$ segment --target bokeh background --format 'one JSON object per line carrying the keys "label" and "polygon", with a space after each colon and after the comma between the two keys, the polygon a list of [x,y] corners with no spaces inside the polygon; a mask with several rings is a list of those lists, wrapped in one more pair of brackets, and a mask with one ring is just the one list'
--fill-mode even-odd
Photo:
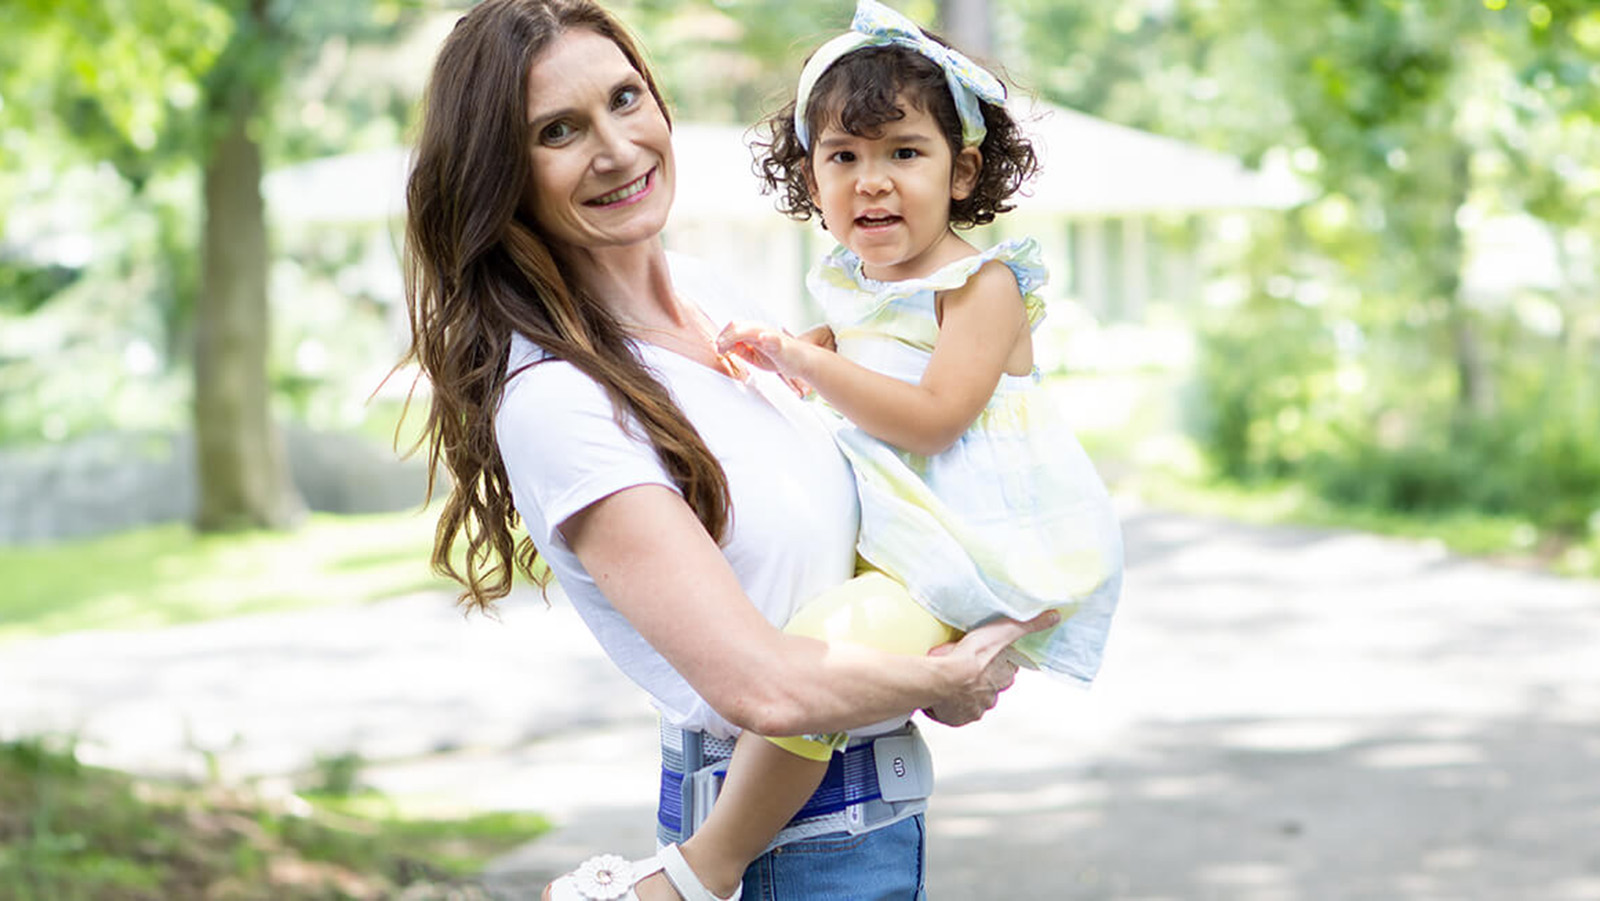
{"label": "bokeh background", "polygon": [[[1049,384],[1117,493],[1157,506],[1254,520],[1349,527],[1421,538],[1458,551],[1575,577],[1600,575],[1600,13],[1592,0],[909,0],[895,5],[1001,69],[1013,86],[1012,107],[1036,137],[1045,169],[1013,211],[972,238],[1038,237],[1052,271],[1038,352]],[[425,405],[427,385],[396,366],[406,338],[400,255],[407,146],[432,54],[465,6],[392,0],[6,0],[0,7],[0,647],[87,629],[140,629],[248,613],[373,600],[442,585],[426,566],[432,528],[423,462],[404,458],[420,420],[400,418],[408,392]],[[673,108],[680,179],[668,246],[715,260],[787,325],[810,321],[803,273],[832,243],[817,226],[780,217],[749,172],[748,128],[784,101],[806,52],[848,22],[850,4],[829,0],[617,0],[609,5],[640,35]],[[0,734],[36,774],[78,759],[37,736]],[[335,791],[353,761],[328,758],[313,769]]]}

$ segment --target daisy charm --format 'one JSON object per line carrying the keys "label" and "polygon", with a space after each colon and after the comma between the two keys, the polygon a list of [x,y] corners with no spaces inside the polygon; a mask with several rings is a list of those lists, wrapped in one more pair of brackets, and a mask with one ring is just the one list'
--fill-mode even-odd
{"label": "daisy charm", "polygon": [[620,856],[609,853],[588,859],[579,866],[573,874],[575,886],[585,899],[597,901],[615,901],[628,894],[634,882],[632,863]]}

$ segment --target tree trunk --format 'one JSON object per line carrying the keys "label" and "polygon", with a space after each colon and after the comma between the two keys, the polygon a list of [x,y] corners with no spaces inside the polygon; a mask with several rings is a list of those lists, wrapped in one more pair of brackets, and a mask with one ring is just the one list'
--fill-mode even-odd
{"label": "tree trunk", "polygon": [[1448,311],[1448,324],[1457,378],[1457,414],[1462,417],[1482,416],[1493,412],[1494,399],[1480,341],[1471,312],[1461,295],[1462,271],[1465,262],[1464,239],[1455,215],[1466,203],[1470,186],[1470,158],[1465,147],[1457,147],[1449,162],[1450,189],[1445,207],[1449,214],[1440,224],[1432,280],[1434,293],[1445,301]]}
{"label": "tree trunk", "polygon": [[940,31],[956,48],[979,61],[993,60],[994,48],[992,18],[989,0],[938,0]]}
{"label": "tree trunk", "polygon": [[260,191],[262,168],[260,148],[247,132],[254,102],[239,102],[216,107],[221,129],[205,163],[201,287],[196,307],[195,402],[199,496],[196,525],[201,531],[291,527],[304,518],[305,507],[290,477],[284,447],[272,421],[267,373],[268,323],[267,289],[268,255],[264,206]]}

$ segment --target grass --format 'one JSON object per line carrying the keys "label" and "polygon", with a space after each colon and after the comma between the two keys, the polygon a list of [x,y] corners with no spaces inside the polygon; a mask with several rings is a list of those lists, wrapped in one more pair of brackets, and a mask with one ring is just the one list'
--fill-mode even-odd
{"label": "grass", "polygon": [[484,898],[469,878],[491,858],[548,831],[548,823],[536,814],[498,813],[451,819],[412,819],[369,797],[358,805],[352,798],[299,796],[273,802],[242,791],[141,780],[119,772],[80,765],[69,746],[38,738],[0,744],[0,896],[17,901],[248,899],[357,899],[394,897],[404,890],[408,898]]}
{"label": "grass", "polygon": [[166,524],[90,539],[40,546],[0,546],[0,642],[87,629],[130,629],[156,627],[238,615],[368,601],[450,584],[431,573],[429,564],[436,513],[432,510],[357,516],[314,515],[301,529],[287,533],[265,532],[199,536],[184,524]]}

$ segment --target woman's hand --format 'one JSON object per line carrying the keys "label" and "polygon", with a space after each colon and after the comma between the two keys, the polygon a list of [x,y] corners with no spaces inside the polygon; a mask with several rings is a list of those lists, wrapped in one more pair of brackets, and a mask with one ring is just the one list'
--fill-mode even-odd
{"label": "woman's hand", "polygon": [[1023,636],[1052,627],[1060,621],[1060,614],[1052,609],[1027,622],[1002,619],[975,628],[957,642],[933,648],[929,654],[969,661],[973,674],[959,686],[957,693],[947,700],[923,711],[935,721],[952,726],[961,726],[976,721],[995,706],[1000,692],[1010,687],[1018,669],[1011,645]]}

